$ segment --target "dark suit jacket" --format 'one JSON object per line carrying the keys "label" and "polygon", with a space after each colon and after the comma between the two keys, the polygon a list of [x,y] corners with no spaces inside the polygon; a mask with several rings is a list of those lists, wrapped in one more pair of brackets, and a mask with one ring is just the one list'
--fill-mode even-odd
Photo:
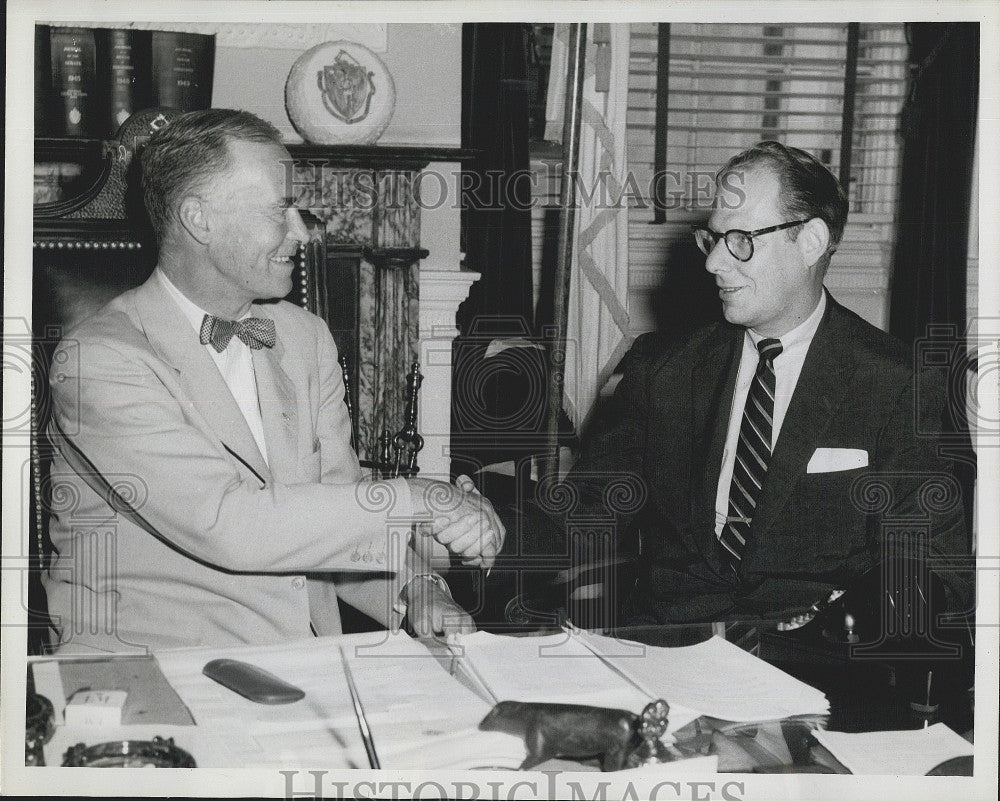
{"label": "dark suit jacket", "polygon": [[[634,522],[639,524],[642,546],[639,583],[626,602],[626,622],[678,622],[752,616],[779,616],[791,610],[802,610],[879,562],[890,531],[905,530],[904,546],[922,548],[921,531],[927,534],[926,548],[931,554],[959,554],[965,547],[965,529],[959,487],[935,452],[945,387],[938,376],[914,371],[912,352],[901,343],[828,298],[828,308],[811,344],[775,447],[738,577],[724,564],[715,536],[715,500],[744,329],[721,322],[700,330],[679,345],[669,346],[651,336],[638,340],[607,414],[602,417],[566,482],[579,499],[563,519],[570,530],[613,519],[619,535]],[[809,473],[806,468],[817,448],[857,449],[868,452],[868,467]],[[944,577],[959,594],[964,588],[954,576]]]}

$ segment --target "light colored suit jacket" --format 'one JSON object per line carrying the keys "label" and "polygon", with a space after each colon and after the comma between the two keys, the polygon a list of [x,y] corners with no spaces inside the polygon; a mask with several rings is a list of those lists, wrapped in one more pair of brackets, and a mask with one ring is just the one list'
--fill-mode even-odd
{"label": "light colored suit jacket", "polygon": [[50,610],[62,649],[118,651],[160,647],[262,643],[341,631],[336,595],[387,625],[400,622],[392,608],[400,583],[421,568],[406,545],[410,530],[411,500],[405,481],[365,482],[350,443],[350,425],[335,345],[323,320],[286,302],[258,304],[254,313],[275,320],[278,342],[274,348],[252,351],[269,462],[265,461],[223,378],[187,319],[156,279],[116,298],[65,336],[54,355],[51,376],[53,412],[49,431],[58,448],[51,475],[53,561],[44,581]]}

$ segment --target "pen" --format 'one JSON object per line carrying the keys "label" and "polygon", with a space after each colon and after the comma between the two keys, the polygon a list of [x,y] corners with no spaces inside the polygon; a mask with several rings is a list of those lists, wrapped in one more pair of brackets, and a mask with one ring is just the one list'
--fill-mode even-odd
{"label": "pen", "polygon": [[561,630],[571,636],[577,636],[582,644],[607,667],[650,700],[654,700],[657,696],[641,685],[632,677],[620,668],[606,655],[597,650],[592,643],[588,641],[585,631],[567,621],[559,625]]}
{"label": "pen", "polygon": [[365,747],[371,769],[380,769],[380,764],[368,724],[364,713],[353,677],[343,646],[339,646],[343,667],[360,731]]}
{"label": "pen", "polygon": [[[932,678],[933,671],[929,670],[927,675],[926,698],[926,709],[931,710],[930,701]],[[924,723],[924,728],[928,728],[928,720],[929,719],[925,718]]]}
{"label": "pen", "polygon": [[[500,702],[490,687],[476,667],[473,659],[469,656],[467,651],[462,652],[467,658],[462,664],[467,674],[479,687],[484,695],[488,695],[494,706]],[[449,635],[448,640],[448,645],[449,649],[452,653],[452,676],[455,672],[455,667],[459,658],[452,646],[460,646],[457,636],[453,635]]]}

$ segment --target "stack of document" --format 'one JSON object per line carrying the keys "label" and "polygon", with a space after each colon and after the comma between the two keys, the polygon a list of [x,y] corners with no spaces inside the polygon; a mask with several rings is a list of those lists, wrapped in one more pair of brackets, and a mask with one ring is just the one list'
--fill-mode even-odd
{"label": "stack of document", "polygon": [[622,708],[639,713],[648,701],[662,697],[671,705],[669,732],[673,732],[701,714],[729,721],[766,721],[798,715],[820,715],[829,713],[829,704],[824,694],[717,636],[693,646],[671,648],[657,647],[576,631],[540,637],[503,637],[480,632],[458,638],[453,646],[459,666],[494,700],[571,703]]}
{"label": "stack of document", "polygon": [[588,646],[646,690],[695,710],[704,715],[730,721],[766,721],[801,715],[824,715],[829,713],[829,702],[823,693],[720,637],[713,637],[696,645],[672,648],[642,646],[641,656],[635,653],[636,644],[601,636],[582,633],[581,637]]}
{"label": "stack of document", "polygon": [[860,775],[873,775],[922,776],[941,763],[954,758],[973,755],[973,746],[943,723],[937,723],[925,729],[855,733],[816,731],[813,736],[853,773]]}

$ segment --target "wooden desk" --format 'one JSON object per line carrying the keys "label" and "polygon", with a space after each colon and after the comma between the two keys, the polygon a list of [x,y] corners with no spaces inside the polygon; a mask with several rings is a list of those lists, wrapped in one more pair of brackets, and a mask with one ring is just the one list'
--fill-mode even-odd
{"label": "wooden desk", "polygon": [[[144,723],[97,730],[59,726],[44,750],[46,765],[60,765],[67,748],[82,741],[89,745],[115,740],[148,740],[155,736],[172,737],[176,745],[192,753],[199,767],[369,768],[363,744],[345,684],[338,650],[344,645],[356,655],[368,649],[370,669],[351,661],[383,768],[453,769],[470,767],[477,762],[503,768],[515,768],[525,752],[517,739],[497,732],[479,732],[476,726],[493,704],[451,674],[451,654],[441,642],[424,649],[401,634],[395,640],[383,631],[335,638],[319,638],[281,646],[169,650],[156,655],[164,675],[193,715],[196,725]],[[803,669],[803,665],[789,665],[801,680],[812,680],[827,692],[832,708],[828,718],[814,717],[738,725],[702,716],[676,733],[676,755],[717,757],[721,772],[848,772],[814,743],[810,733],[818,727],[847,731],[920,727],[925,718],[907,718],[899,695],[884,691],[884,675],[845,671],[841,668]],[[238,658],[259,665],[307,691],[306,699],[293,705],[268,707],[245,700],[200,674],[204,663],[216,657]],[[618,630],[619,637],[662,646],[691,645],[711,635],[710,625]],[[598,770],[596,760],[579,763],[553,759],[543,769]],[[36,690],[43,695],[56,695],[56,690],[39,682],[36,670]],[[34,666],[54,664],[50,657],[32,660]],[[53,699],[58,720],[63,699]],[[880,700],[884,712],[870,713]],[[858,709],[868,710],[863,726]]]}

